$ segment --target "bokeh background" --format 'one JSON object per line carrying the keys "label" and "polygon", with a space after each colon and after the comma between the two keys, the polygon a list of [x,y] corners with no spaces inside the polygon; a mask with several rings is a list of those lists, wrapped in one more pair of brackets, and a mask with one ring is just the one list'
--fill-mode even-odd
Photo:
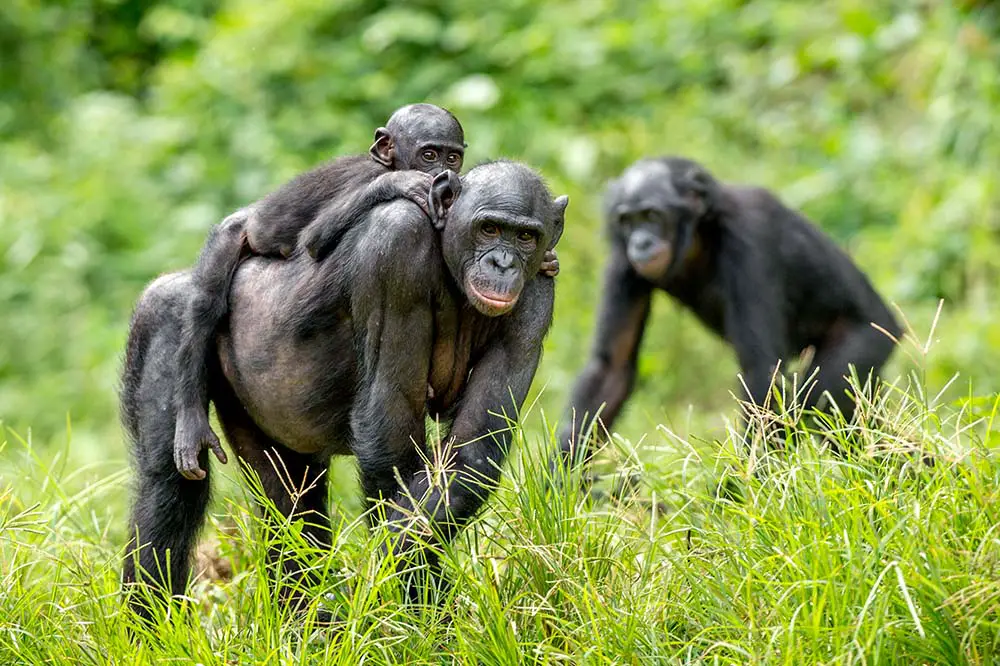
{"label": "bokeh background", "polygon": [[[994,307],[1000,275],[1000,25],[992,2],[668,0],[664,2],[447,0],[437,2],[192,0],[5,1],[0,12],[0,420],[41,447],[61,447],[71,430],[73,458],[124,461],[125,451],[116,415],[116,384],[129,313],[144,284],[158,274],[191,265],[211,225],[304,169],[332,156],[367,150],[373,130],[399,105],[423,100],[448,106],[462,119],[470,145],[468,164],[499,155],[520,159],[543,171],[555,192],[571,195],[566,234],[561,243],[556,318],[534,389],[549,419],[555,418],[589,349],[605,246],[599,207],[604,184],[633,160],[647,155],[682,154],[698,159],[722,179],[765,185],[812,218],[850,252],[886,298],[900,307],[922,340],[927,336],[940,299],[945,303],[929,355],[917,357],[930,385],[939,386],[960,372],[948,395],[988,394],[1000,389],[1000,312]],[[734,412],[735,363],[732,353],[665,297],[659,297],[643,353],[637,394],[617,429],[636,441],[660,423],[679,423],[709,439]],[[912,361],[898,353],[888,374],[903,372]]]}

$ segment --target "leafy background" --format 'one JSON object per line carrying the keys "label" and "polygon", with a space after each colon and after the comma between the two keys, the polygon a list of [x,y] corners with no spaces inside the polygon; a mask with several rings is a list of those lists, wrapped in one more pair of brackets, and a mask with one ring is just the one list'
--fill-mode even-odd
{"label": "leafy background", "polygon": [[[723,179],[766,185],[811,217],[850,251],[887,299],[899,305],[921,338],[927,335],[940,299],[945,303],[932,352],[921,363],[934,386],[961,372],[951,394],[987,394],[1000,389],[1000,316],[993,307],[1000,270],[1000,88],[997,10],[990,3],[739,0],[549,2],[460,0],[433,2],[199,0],[51,2],[8,0],[0,14],[0,380],[0,419],[42,447],[64,442],[71,423],[74,455],[86,460],[125,459],[115,406],[116,381],[130,309],[145,283],[159,273],[191,265],[209,228],[225,215],[324,158],[366,150],[372,132],[397,106],[414,101],[442,103],[460,115],[471,145],[469,163],[498,155],[518,158],[542,170],[556,192],[571,195],[554,326],[536,383],[544,410],[554,419],[588,348],[605,246],[599,211],[602,186],[630,162],[648,154],[685,154],[700,160]],[[730,351],[666,298],[659,298],[641,362],[639,387],[618,429],[636,440],[659,423],[687,419],[710,436],[732,412],[736,365]],[[911,361],[900,352],[888,374],[899,373]]]}

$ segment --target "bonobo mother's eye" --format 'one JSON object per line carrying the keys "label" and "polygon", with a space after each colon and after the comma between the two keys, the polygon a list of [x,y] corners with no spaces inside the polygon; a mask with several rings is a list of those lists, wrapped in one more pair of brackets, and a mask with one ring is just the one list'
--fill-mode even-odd
{"label": "bonobo mother's eye", "polygon": [[428,162],[433,162],[437,161],[438,157],[437,151],[428,149],[423,151],[422,156],[423,159]]}
{"label": "bonobo mother's eye", "polygon": [[525,242],[533,242],[537,241],[538,236],[537,232],[528,230],[524,230],[519,232],[517,236],[518,240]]}
{"label": "bonobo mother's eye", "polygon": [[495,237],[500,235],[500,226],[494,223],[488,222],[483,224],[481,228],[481,232],[485,235],[491,237]]}

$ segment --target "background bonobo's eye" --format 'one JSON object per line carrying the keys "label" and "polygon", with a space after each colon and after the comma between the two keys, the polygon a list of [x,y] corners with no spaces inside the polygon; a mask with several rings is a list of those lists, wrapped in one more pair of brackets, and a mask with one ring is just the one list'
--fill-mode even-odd
{"label": "background bonobo's eye", "polygon": [[433,162],[437,161],[438,157],[438,153],[434,150],[429,149],[423,151],[422,156],[423,159],[428,162]]}

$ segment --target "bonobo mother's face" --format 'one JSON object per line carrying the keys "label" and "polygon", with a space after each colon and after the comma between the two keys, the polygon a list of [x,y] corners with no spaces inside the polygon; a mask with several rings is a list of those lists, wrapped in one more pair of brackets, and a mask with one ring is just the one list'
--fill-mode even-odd
{"label": "bonobo mother's face", "polygon": [[562,196],[554,200],[540,176],[525,166],[514,162],[498,161],[478,166],[469,171],[458,186],[457,178],[448,178],[450,171],[435,178],[431,194],[432,209],[443,214],[442,242],[444,258],[452,276],[461,287],[471,304],[486,317],[503,315],[514,308],[527,281],[538,273],[545,251],[554,246],[561,234],[568,197]]}
{"label": "bonobo mother's face", "polygon": [[678,254],[684,252],[681,230],[696,223],[698,211],[692,209],[691,198],[682,195],[675,186],[675,176],[668,165],[656,160],[642,160],[629,167],[618,180],[611,185],[608,192],[606,210],[611,231],[621,239],[625,246],[628,260],[637,273],[649,280],[656,281],[665,277]]}

